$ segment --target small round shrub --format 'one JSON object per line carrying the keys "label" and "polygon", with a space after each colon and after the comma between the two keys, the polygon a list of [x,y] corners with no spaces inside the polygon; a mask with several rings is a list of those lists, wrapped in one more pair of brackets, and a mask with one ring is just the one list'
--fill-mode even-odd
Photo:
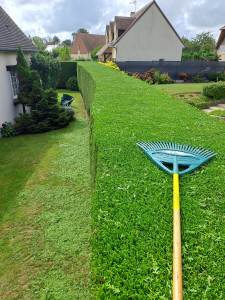
{"label": "small round shrub", "polygon": [[17,135],[18,134],[16,128],[16,126],[12,125],[11,122],[6,122],[2,124],[1,133],[2,137],[5,138],[13,137]]}
{"label": "small round shrub", "polygon": [[211,99],[217,100],[224,99],[225,99],[225,83],[220,81],[221,82],[215,83],[211,83],[207,85],[203,88],[203,95]]}
{"label": "small round shrub", "polygon": [[218,71],[219,72],[214,72],[210,74],[209,75],[208,77],[210,81],[216,82],[221,81],[225,81],[225,74],[222,73]]}
{"label": "small round shrub", "polygon": [[65,106],[67,107],[64,107],[66,115],[68,116],[66,117],[70,117],[69,118],[70,123],[71,121],[75,120],[75,115],[74,117],[75,112],[73,108],[69,106]]}
{"label": "small round shrub", "polygon": [[66,83],[66,85],[67,89],[76,91],[80,90],[78,88],[78,84],[76,76],[72,76],[74,77],[70,77]]}

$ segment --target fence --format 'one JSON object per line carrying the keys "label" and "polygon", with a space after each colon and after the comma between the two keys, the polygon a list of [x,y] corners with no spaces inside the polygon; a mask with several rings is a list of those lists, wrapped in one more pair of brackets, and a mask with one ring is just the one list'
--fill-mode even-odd
{"label": "fence", "polygon": [[178,79],[178,73],[195,74],[201,72],[207,77],[211,73],[219,71],[223,73],[225,72],[225,62],[217,61],[130,61],[120,62],[116,62],[116,63],[122,71],[133,72],[143,73],[148,70],[154,68],[158,69],[161,73],[168,73],[174,80]]}

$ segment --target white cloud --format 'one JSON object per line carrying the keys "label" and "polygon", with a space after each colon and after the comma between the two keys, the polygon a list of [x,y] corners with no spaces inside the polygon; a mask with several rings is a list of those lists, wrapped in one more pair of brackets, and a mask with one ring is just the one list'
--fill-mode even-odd
{"label": "white cloud", "polygon": [[[114,19],[114,16],[119,15],[129,16],[131,11],[134,11],[135,5],[131,4],[132,0],[116,0],[112,1],[106,0],[53,0],[49,1],[43,0],[0,0],[0,4],[21,29],[28,35],[35,36],[52,36],[56,35],[63,39],[72,38],[71,33],[76,31],[80,28],[84,28],[88,30],[92,33],[100,34],[104,34],[105,30],[105,25]],[[212,31],[217,39],[219,32],[219,28],[225,25],[225,9],[224,0],[191,0],[157,0],[157,3],[180,36],[185,36],[189,38],[195,37],[196,34],[205,31]],[[137,0],[137,11],[150,2],[150,0]]]}

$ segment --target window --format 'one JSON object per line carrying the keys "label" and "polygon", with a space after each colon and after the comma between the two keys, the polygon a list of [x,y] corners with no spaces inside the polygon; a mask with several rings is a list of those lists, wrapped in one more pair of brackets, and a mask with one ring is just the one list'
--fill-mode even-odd
{"label": "window", "polygon": [[17,76],[17,72],[15,71],[10,71],[11,79],[12,90],[13,94],[13,98],[17,98],[18,92],[19,84]]}
{"label": "window", "polygon": [[7,66],[6,68],[10,73],[11,84],[13,96],[13,99],[16,99],[18,94],[19,84],[19,83],[16,70],[16,66]]}

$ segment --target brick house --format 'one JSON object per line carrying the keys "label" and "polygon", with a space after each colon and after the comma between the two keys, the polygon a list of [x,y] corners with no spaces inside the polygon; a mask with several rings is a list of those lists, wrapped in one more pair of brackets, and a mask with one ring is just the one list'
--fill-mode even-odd
{"label": "brick house", "polygon": [[83,33],[78,33],[74,41],[73,45],[71,49],[71,58],[77,58],[82,57],[87,58],[91,58],[91,52],[97,47],[105,44],[105,36],[103,35],[99,35]]}
{"label": "brick house", "polygon": [[116,16],[113,22],[111,22],[106,26],[105,35],[106,42],[97,54],[100,61],[112,60],[113,61],[150,61],[154,60],[177,61],[181,60],[182,49],[184,45],[181,39],[173,27],[155,1],[151,1],[136,13],[131,13],[129,17],[122,17]]}

